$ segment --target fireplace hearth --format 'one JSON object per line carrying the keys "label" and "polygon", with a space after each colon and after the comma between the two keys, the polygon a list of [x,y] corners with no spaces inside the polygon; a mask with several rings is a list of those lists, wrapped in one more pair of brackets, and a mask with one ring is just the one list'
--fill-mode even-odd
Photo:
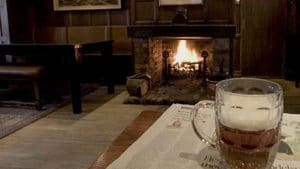
{"label": "fireplace hearth", "polygon": [[150,104],[167,105],[171,105],[172,103],[193,104],[194,104],[201,100],[209,99],[213,99],[214,97],[214,85],[209,83],[208,82],[208,87],[204,88],[205,87],[201,87],[202,83],[202,82],[196,79],[192,79],[186,78],[188,79],[181,79],[173,80],[169,81],[170,85],[162,85],[158,87],[153,88],[153,89],[148,91],[147,94],[141,97],[129,96],[124,102],[124,103],[129,104]]}
{"label": "fireplace hearth", "polygon": [[194,104],[203,99],[212,99],[214,96],[214,83],[207,82],[208,77],[217,76],[228,77],[232,76],[232,42],[235,35],[235,25],[205,25],[207,24],[195,25],[182,24],[180,25],[136,25],[128,27],[128,33],[129,37],[133,38],[133,45],[135,61],[135,72],[139,74],[145,74],[151,78],[150,84],[147,93],[143,96],[138,97],[132,96],[125,100],[125,103],[156,104],[168,104],[177,103]]}

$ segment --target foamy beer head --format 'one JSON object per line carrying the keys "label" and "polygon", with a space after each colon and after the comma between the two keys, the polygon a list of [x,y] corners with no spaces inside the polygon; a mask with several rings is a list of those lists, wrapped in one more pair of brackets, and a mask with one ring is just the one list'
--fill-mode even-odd
{"label": "foamy beer head", "polygon": [[[218,120],[224,125],[231,128],[236,129],[247,131],[255,131],[266,130],[277,127],[281,119],[282,111],[282,93],[281,88],[278,84],[268,81],[259,79],[247,78],[235,78],[219,83],[217,87],[216,100],[216,108]],[[246,83],[244,79],[248,79]]]}
{"label": "foamy beer head", "polygon": [[270,101],[273,100],[272,96],[248,96],[229,94],[227,93],[223,95],[223,105],[219,107],[221,109],[219,113],[220,122],[224,125],[228,127],[242,130],[251,131],[267,130],[272,128],[276,128],[279,122],[280,118],[280,113],[279,108],[272,104],[274,102]]}

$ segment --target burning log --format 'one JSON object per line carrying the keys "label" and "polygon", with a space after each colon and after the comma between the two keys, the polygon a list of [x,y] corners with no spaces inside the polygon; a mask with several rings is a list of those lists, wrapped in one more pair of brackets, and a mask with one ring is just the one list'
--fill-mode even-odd
{"label": "burning log", "polygon": [[181,78],[191,77],[191,78],[200,76],[202,71],[201,68],[202,61],[194,62],[186,62],[188,61],[180,63],[176,63],[170,67],[170,72],[172,76],[173,77],[183,77]]}

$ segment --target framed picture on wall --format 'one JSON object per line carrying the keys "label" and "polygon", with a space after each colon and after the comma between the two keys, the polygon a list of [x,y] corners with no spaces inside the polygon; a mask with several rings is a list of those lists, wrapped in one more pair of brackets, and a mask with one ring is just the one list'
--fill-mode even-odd
{"label": "framed picture on wall", "polygon": [[201,6],[204,2],[204,0],[159,0],[159,4],[160,6],[171,5],[195,5],[199,4],[197,5],[201,4]]}
{"label": "framed picture on wall", "polygon": [[76,10],[97,10],[116,9],[120,9],[121,7],[121,0],[53,0],[54,8],[55,11],[59,11]]}

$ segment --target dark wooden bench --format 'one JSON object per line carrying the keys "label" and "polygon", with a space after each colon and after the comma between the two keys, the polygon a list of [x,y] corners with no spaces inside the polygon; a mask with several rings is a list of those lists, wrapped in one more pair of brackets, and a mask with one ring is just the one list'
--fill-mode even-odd
{"label": "dark wooden bench", "polygon": [[[38,111],[39,110],[41,109],[40,91],[39,84],[39,80],[41,75],[44,68],[41,66],[25,66],[7,65],[3,65],[5,66],[0,66],[0,80],[3,81],[12,81],[17,83],[25,81],[26,82],[32,83],[35,99],[32,103],[30,102],[25,105],[34,105]],[[23,104],[16,101],[12,103],[19,104]],[[3,104],[6,101],[2,101]],[[12,102],[8,102],[6,103],[10,103]]]}
{"label": "dark wooden bench", "polygon": [[[66,71],[62,71],[56,75],[50,80],[57,80],[67,78],[70,82],[74,76],[67,74],[73,71],[74,65],[76,65],[75,50],[74,45],[56,44],[41,44],[26,43],[22,44],[0,44],[0,79],[2,82],[13,83],[20,86],[25,85],[24,83],[30,83],[33,85],[33,89],[34,97],[33,101],[15,101],[24,96],[14,96],[20,98],[10,98],[9,100],[1,99],[1,103],[19,105],[34,105],[37,109],[41,109],[41,99],[39,82],[42,76],[46,72],[50,72],[57,69],[57,70],[62,67],[66,67]],[[74,85],[76,90],[78,90],[78,98],[80,96],[79,91],[80,90],[79,85]],[[6,60],[11,57],[10,61]],[[68,78],[69,75],[72,78]]]}

